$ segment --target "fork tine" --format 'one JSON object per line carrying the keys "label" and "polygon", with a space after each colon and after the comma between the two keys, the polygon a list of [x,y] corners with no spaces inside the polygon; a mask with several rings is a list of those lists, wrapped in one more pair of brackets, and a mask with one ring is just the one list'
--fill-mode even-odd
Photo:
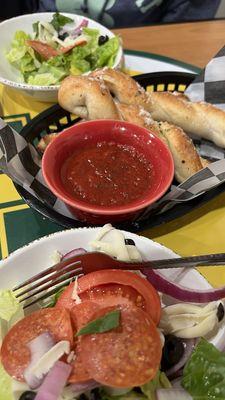
{"label": "fork tine", "polygon": [[[26,301],[27,300],[34,296],[39,294],[43,292],[59,283],[63,282],[74,277],[78,276],[82,273],[82,269],[81,267],[65,273],[64,272],[63,276],[61,275],[57,278],[42,286],[37,288],[37,290],[33,291],[27,296],[20,299],[20,302]],[[30,292],[30,291],[31,290],[27,291]]]}
{"label": "fork tine", "polygon": [[75,262],[80,261],[80,257],[79,255],[68,258],[64,261],[62,261],[48,268],[34,276],[28,279],[12,289],[14,291],[16,291],[24,287],[25,286],[30,284],[46,276],[47,275],[49,275],[55,271],[58,270],[65,268],[68,264],[71,264]]}
{"label": "fork tine", "polygon": [[29,285],[21,292],[17,293],[15,297],[17,298],[21,297],[39,287],[63,275],[70,271],[74,270],[74,268],[80,264],[82,263],[79,261],[76,262],[71,264],[70,264],[64,268],[59,270],[58,269],[49,276],[49,274],[45,279],[39,280],[37,280],[37,283],[32,284],[34,285]]}
{"label": "fork tine", "polygon": [[45,299],[53,295],[59,290],[70,283],[71,281],[71,279],[69,279],[60,285],[54,287],[54,288],[43,295],[34,299],[31,303],[28,303],[23,306],[23,309],[25,309],[39,302],[40,301]]}

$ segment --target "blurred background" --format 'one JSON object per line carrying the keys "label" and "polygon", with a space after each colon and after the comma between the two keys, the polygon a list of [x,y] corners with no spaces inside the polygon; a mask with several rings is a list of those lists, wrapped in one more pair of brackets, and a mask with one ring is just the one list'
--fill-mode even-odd
{"label": "blurred background", "polygon": [[0,11],[0,20],[13,17],[18,15],[30,13],[50,11],[68,12],[83,15],[89,17],[98,21],[109,28],[116,28],[147,25],[152,24],[170,23],[190,21],[209,20],[216,18],[225,18],[225,0],[11,0],[4,3]]}

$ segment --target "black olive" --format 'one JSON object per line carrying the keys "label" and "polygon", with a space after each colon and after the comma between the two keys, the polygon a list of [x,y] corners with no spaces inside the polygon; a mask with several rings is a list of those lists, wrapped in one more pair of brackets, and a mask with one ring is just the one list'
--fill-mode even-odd
{"label": "black olive", "polygon": [[88,400],[88,398],[84,393],[79,396],[79,400]]}
{"label": "black olive", "polygon": [[36,395],[36,393],[32,391],[27,391],[23,393],[22,394],[19,399],[20,400],[31,400],[35,399]]}
{"label": "black olive", "polygon": [[125,239],[125,245],[128,245],[135,246],[135,242],[131,239]]}
{"label": "black olive", "polygon": [[162,354],[161,367],[161,371],[166,371],[179,362],[179,361],[182,357],[184,353],[184,345],[182,339],[178,338],[173,335],[168,335],[166,336],[165,337],[165,342]]}
{"label": "black olive", "polygon": [[92,389],[89,396],[89,400],[98,400],[102,397],[101,396],[100,392],[98,388],[94,388],[96,389]]}
{"label": "black olive", "polygon": [[224,312],[224,307],[222,303],[220,303],[217,309],[217,317],[219,322],[222,321],[223,317],[224,319],[225,310]]}
{"label": "black olive", "polygon": [[106,43],[109,39],[109,38],[106,34],[105,36],[101,35],[100,37],[99,35],[98,42],[99,47],[100,46]]}
{"label": "black olive", "polygon": [[70,35],[66,32],[62,33],[64,34],[59,35],[59,39],[63,41]]}

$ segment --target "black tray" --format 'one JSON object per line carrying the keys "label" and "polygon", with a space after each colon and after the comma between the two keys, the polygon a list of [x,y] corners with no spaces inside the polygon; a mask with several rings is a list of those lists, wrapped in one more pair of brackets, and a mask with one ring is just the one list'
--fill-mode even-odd
{"label": "black tray", "polygon": [[[60,131],[76,123],[80,119],[76,118],[72,119],[70,113],[64,110],[58,105],[54,105],[37,116],[21,130],[21,134],[29,142],[36,145],[42,136],[47,133]],[[147,228],[155,226],[168,222],[181,216],[200,206],[225,190],[225,184],[222,185],[204,194],[189,202],[177,205],[173,208],[160,215],[153,215],[140,222],[129,222],[114,224],[116,227],[134,232],[137,232]],[[153,90],[167,90],[183,92],[188,85],[192,82],[195,76],[194,74],[179,72],[163,72],[159,73],[152,73],[135,76],[135,80],[139,82],[139,84],[145,88],[149,87]],[[46,217],[62,226],[67,228],[88,226],[86,224],[64,216],[42,203],[20,186],[14,184],[17,190],[28,205]]]}

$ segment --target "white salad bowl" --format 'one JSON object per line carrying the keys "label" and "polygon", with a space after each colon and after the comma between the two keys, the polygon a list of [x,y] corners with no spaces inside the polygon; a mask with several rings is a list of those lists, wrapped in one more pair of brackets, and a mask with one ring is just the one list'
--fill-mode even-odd
{"label": "white salad bowl", "polygon": [[[11,289],[57,262],[57,253],[65,254],[76,248],[84,248],[88,251],[94,251],[89,242],[95,240],[102,228],[81,228],[62,231],[49,235],[37,240],[13,252],[9,257],[4,260],[0,261],[0,290],[5,289]],[[137,247],[143,258],[147,260],[164,259],[178,257],[174,252],[162,245],[147,238],[130,232],[122,231],[126,239],[132,239]],[[212,288],[207,281],[196,269],[180,269],[171,269],[161,270],[164,276],[176,283],[195,290],[206,290]],[[225,334],[225,320],[223,320],[217,332],[212,333],[208,338],[209,341],[219,348],[223,346]],[[165,296],[163,302],[166,304],[179,303],[179,301]]]}
{"label": "white salad bowl", "polygon": [[[0,56],[1,60],[0,67],[0,83],[18,90],[24,94],[32,97],[33,99],[45,102],[56,102],[59,85],[41,86],[28,84],[23,82],[23,78],[19,70],[15,68],[12,64],[10,64],[6,57],[7,52],[11,49],[11,44],[16,31],[21,30],[28,34],[33,34],[32,24],[38,21],[50,22],[54,13],[48,12],[46,13],[39,13],[24,15],[9,19],[1,23],[0,24]],[[102,25],[90,19],[85,17],[88,22],[88,27],[91,28],[98,29],[103,36],[107,35],[110,39],[116,35],[112,32]],[[114,63],[113,68],[120,68],[123,64],[123,54],[122,47],[120,46]],[[62,13],[64,15],[70,18],[74,19],[76,26],[85,18],[76,14]]]}

